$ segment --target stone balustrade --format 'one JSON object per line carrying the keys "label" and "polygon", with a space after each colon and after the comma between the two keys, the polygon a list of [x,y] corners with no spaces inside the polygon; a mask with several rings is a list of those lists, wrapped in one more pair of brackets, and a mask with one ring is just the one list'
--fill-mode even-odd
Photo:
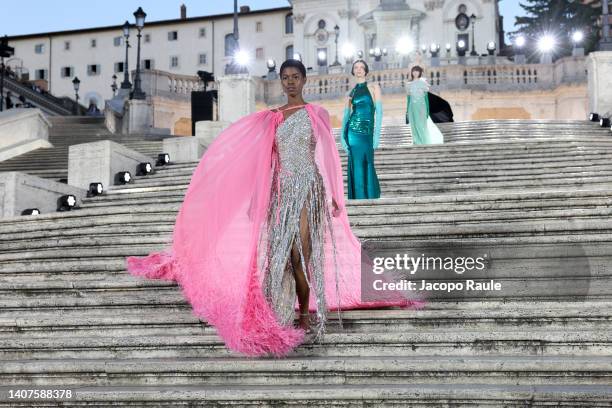
{"label": "stone balustrade", "polygon": [[[426,76],[434,92],[464,89],[471,90],[483,90],[500,92],[509,91],[527,91],[552,89],[562,84],[586,83],[587,78],[585,57],[568,57],[559,60],[553,64],[523,64],[465,65],[447,65],[426,68]],[[304,89],[304,95],[306,99],[312,100],[335,99],[347,93],[352,87],[352,76],[348,73],[321,75],[310,74]],[[410,78],[410,68],[398,68],[371,72],[369,81],[378,82],[384,94],[404,93]],[[270,104],[279,103],[283,98],[282,89],[272,81],[264,80],[265,88],[264,94],[265,102]]]}

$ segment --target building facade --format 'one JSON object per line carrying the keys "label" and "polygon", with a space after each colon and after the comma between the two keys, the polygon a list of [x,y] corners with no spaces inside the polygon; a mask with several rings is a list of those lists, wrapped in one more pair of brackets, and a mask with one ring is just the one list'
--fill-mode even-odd
{"label": "building facade", "polygon": [[[278,63],[298,53],[308,67],[315,72],[334,63],[337,51],[340,64],[351,63],[341,51],[349,46],[356,52],[362,51],[366,60],[371,59],[370,50],[377,47],[388,52],[382,59],[386,67],[399,66],[403,58],[413,58],[424,52],[420,49],[437,43],[442,49],[441,54],[447,57],[455,54],[455,44],[460,39],[471,45],[471,32],[475,31],[475,46],[479,53],[483,53],[488,42],[497,40],[500,31],[497,4],[496,0],[291,0],[289,7],[252,11],[243,5],[239,17],[239,40],[241,49],[250,55],[249,72],[257,77],[268,73],[267,60],[272,59]],[[41,81],[51,93],[57,96],[74,96],[72,80],[76,75],[81,81],[79,94],[83,104],[95,103],[103,109],[105,99],[112,97],[113,74],[117,77],[117,87],[124,80],[126,44],[121,25],[66,31],[32,34],[9,37],[9,44],[15,48],[15,55],[6,63],[15,71]],[[146,22],[141,37],[141,68],[166,71],[179,75],[194,75],[200,70],[213,72],[217,76],[222,75],[232,53],[233,14],[190,17],[182,7],[179,19]],[[128,71],[134,71],[137,47],[136,29],[132,26],[129,39],[128,60]],[[408,55],[400,54],[396,48],[398,41],[407,37],[414,46]],[[476,16],[468,23],[460,16]],[[446,55],[445,44],[450,44],[452,49]]]}

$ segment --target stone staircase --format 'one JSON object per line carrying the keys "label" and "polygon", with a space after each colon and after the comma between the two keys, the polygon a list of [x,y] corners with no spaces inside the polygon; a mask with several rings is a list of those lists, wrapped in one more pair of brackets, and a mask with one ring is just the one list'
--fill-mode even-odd
{"label": "stone staircase", "polygon": [[68,160],[68,149],[70,145],[93,142],[104,140],[111,140],[144,154],[156,158],[162,149],[162,141],[157,137],[146,136],[141,134],[128,135],[114,134],[106,129],[103,117],[71,116],[49,116],[48,119],[52,125],[49,130],[49,142],[55,147],[46,149],[41,148],[13,158],[0,162],[0,171],[19,171],[45,178],[57,180],[67,178]]}
{"label": "stone staircase", "polygon": [[[77,399],[61,401],[62,406],[210,406],[439,407],[512,406],[612,407],[612,149],[612,134],[588,122],[514,121],[441,124],[448,143],[442,146],[409,146],[409,127],[386,127],[376,159],[383,195],[380,200],[352,201],[347,208],[357,236],[387,250],[434,248],[486,253],[492,261],[485,272],[465,272],[465,279],[494,279],[504,284],[504,291],[470,295],[433,291],[424,310],[363,310],[342,312],[343,328],[332,322],[323,343],[301,345],[288,359],[245,358],[227,351],[213,329],[195,318],[174,283],[134,278],[125,272],[124,256],[144,255],[165,245],[196,162],[157,167],[154,175],[136,178],[133,184],[109,189],[103,196],[88,198],[77,212],[0,219],[0,385],[16,388],[59,388],[75,390]],[[44,162],[47,176],[66,168],[59,149]],[[17,402],[1,393],[0,406],[52,406],[49,402]],[[133,141],[138,151],[157,153],[160,145]],[[427,279],[445,280],[449,277],[433,270]],[[28,165],[21,156],[10,165]]]}

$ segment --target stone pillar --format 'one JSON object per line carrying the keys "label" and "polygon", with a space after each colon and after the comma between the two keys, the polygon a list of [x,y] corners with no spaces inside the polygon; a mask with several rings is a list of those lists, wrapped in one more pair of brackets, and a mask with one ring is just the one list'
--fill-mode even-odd
{"label": "stone pillar", "polygon": [[207,148],[220,132],[229,126],[229,122],[213,121],[200,121],[196,123],[196,137],[202,140]]}
{"label": "stone pillar", "polygon": [[143,133],[149,131],[153,126],[153,108],[151,102],[148,100],[139,100],[133,99],[125,101],[125,106],[123,122],[124,132],[128,134],[135,133]]}
{"label": "stone pillar", "polygon": [[121,171],[128,171],[135,177],[137,167],[139,163],[148,162],[155,166],[155,160],[138,152],[110,140],[104,140],[102,141],[79,144],[69,146],[68,171],[68,184],[80,188],[87,190],[91,182],[101,182],[105,191],[114,185],[114,178],[115,174]]}
{"label": "stone pillar", "polygon": [[13,108],[0,113],[0,161],[6,160],[39,148],[47,148],[54,146],[48,141],[49,129],[52,125],[39,109],[29,109]]}
{"label": "stone pillar", "polygon": [[249,75],[227,75],[219,78],[219,89],[218,93],[219,105],[219,121],[234,122],[242,117],[255,112],[255,93],[256,89],[254,79]]}
{"label": "stone pillar", "polygon": [[612,92],[609,91],[612,89],[612,51],[603,51],[601,52],[591,52],[587,58],[588,82],[589,106],[590,112],[594,112],[607,117],[612,116]]}

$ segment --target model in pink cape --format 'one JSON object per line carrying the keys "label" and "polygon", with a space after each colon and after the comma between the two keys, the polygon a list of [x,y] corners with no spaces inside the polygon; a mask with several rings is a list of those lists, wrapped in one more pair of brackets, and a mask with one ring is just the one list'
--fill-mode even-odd
{"label": "model in pink cape", "polygon": [[[361,295],[361,244],[351,231],[345,206],[341,166],[327,111],[320,106],[304,103],[301,91],[306,81],[306,71],[300,61],[288,60],[280,67],[282,86],[288,97],[288,104],[276,110],[268,110],[249,115],[234,123],[219,135],[208,148],[195,170],[175,223],[171,246],[143,257],[127,257],[127,269],[133,275],[177,281],[197,317],[214,326],[228,348],[249,355],[285,355],[302,342],[310,327],[309,311],[316,312],[316,333],[319,338],[324,331],[328,311],[386,306],[408,306],[414,303],[400,296],[375,302],[363,302]],[[293,326],[296,296],[300,310],[298,327]]]}

